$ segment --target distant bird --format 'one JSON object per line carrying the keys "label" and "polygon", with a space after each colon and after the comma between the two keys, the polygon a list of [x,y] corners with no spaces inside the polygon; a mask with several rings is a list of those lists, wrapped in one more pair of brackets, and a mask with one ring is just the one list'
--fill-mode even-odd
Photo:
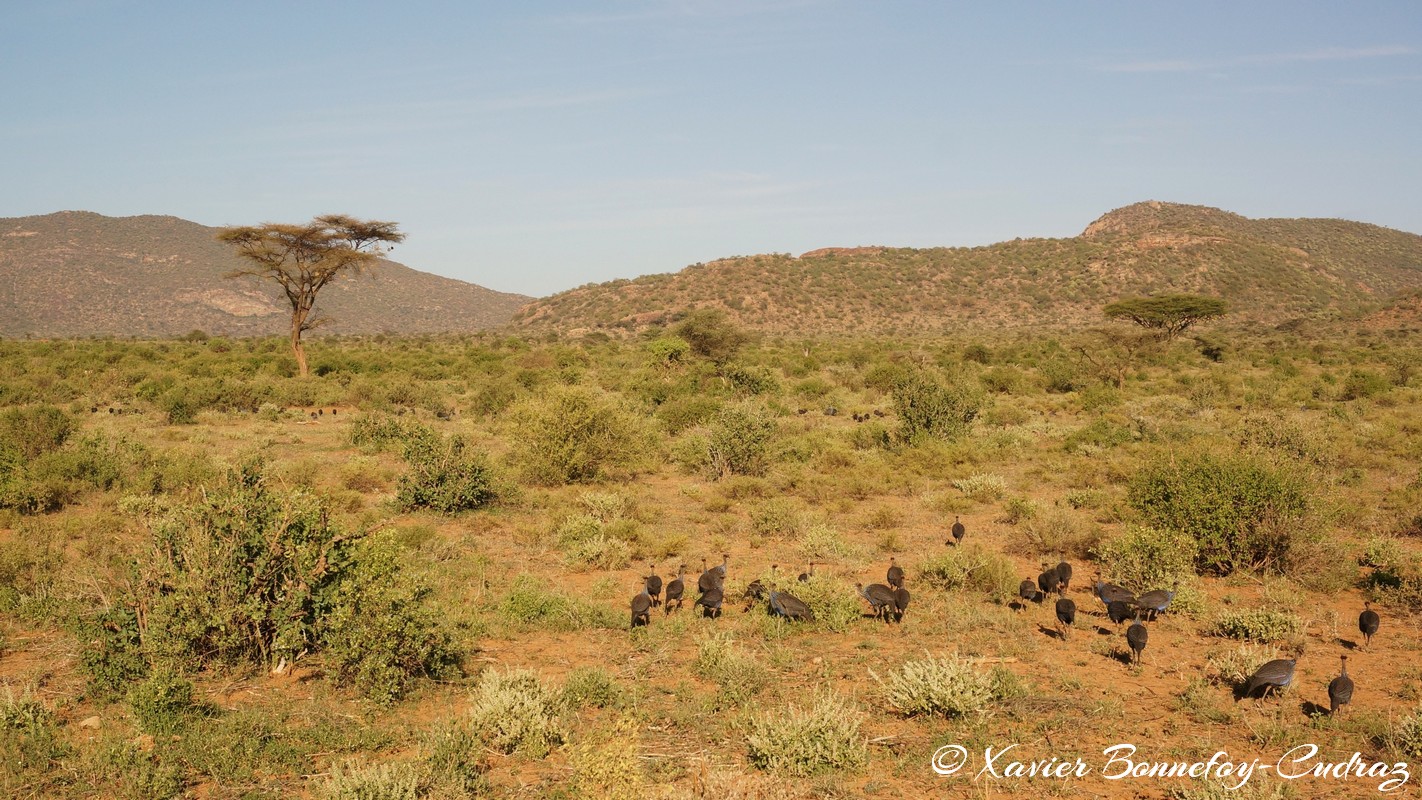
{"label": "distant bird", "polygon": [[1359,614],[1359,629],[1365,639],[1365,648],[1370,646],[1371,638],[1377,633],[1380,623],[1380,618],[1377,612],[1371,610],[1371,603],[1365,601],[1365,610]]}
{"label": "distant bird", "polygon": [[91,409],[91,414],[94,414],[98,412],[98,410],[97,406],[92,406]]}
{"label": "distant bird", "polygon": [[895,590],[894,595],[895,606],[894,609],[894,623],[901,623],[911,599],[910,592],[905,587],[901,586]]}
{"label": "distant bird", "polygon": [[1020,606],[1019,611],[1026,608],[1026,601],[1038,602],[1039,595],[1036,584],[1030,579],[1024,579],[1019,586],[1019,597],[1024,601]]}
{"label": "distant bird", "polygon": [[704,617],[712,619],[721,617],[724,596],[722,587],[718,584],[713,586],[699,596],[695,604],[702,607]]}
{"label": "distant bird", "polygon": [[650,621],[650,610],[652,602],[645,580],[643,590],[631,600],[631,628],[648,625]]}
{"label": "distant bird", "polygon": [[1094,593],[1100,598],[1103,603],[1108,605],[1114,601],[1123,601],[1135,604],[1137,599],[1131,592],[1119,586],[1101,581],[1101,574],[1097,572]]}
{"label": "distant bird", "polygon": [[1145,625],[1141,624],[1140,617],[1141,611],[1137,609],[1134,622],[1127,630],[1126,635],[1127,642],[1132,652],[1132,661],[1133,665],[1139,665],[1141,653],[1146,647],[1149,636]]}
{"label": "distant bird", "polygon": [[776,586],[772,583],[769,598],[769,610],[772,615],[795,621],[814,620],[813,612],[805,603],[792,595],[777,590]]}
{"label": "distant bird", "polygon": [[1070,599],[1063,597],[1057,600],[1055,606],[1056,617],[1058,621],[1058,628],[1061,632],[1064,639],[1069,638],[1069,632],[1074,623],[1076,612],[1076,604]]}
{"label": "distant bird", "polygon": [[872,414],[877,417],[884,417],[885,413],[883,410],[875,408]]}
{"label": "distant bird", "polygon": [[1065,561],[1061,561],[1056,567],[1059,584],[1058,594],[1063,594],[1068,590],[1073,571],[1071,565]]}
{"label": "distant bird", "polygon": [[711,589],[719,587],[723,584],[721,572],[720,574],[716,568],[707,568],[706,558],[702,558],[702,571],[698,579],[698,590],[702,595]]}
{"label": "distant bird", "polygon": [[1292,682],[1297,659],[1277,659],[1268,662],[1259,668],[1247,681],[1242,693],[1241,698],[1251,697],[1255,691],[1262,689],[1261,697],[1268,695],[1271,690],[1280,691]]}
{"label": "distant bird", "polygon": [[797,414],[802,415],[806,414],[809,410],[805,408],[800,408],[797,410]]}
{"label": "distant bird", "polygon": [[661,605],[661,595],[663,587],[663,579],[656,573],[655,564],[648,564],[650,572],[646,580],[647,591],[651,598],[651,603],[653,608],[657,607]]}
{"label": "distant bird", "polygon": [[861,584],[856,584],[856,588],[861,596],[870,603],[875,617],[888,622],[888,616],[895,607],[895,591],[886,585],[874,583],[866,587]]}
{"label": "distant bird", "polygon": [[809,581],[815,574],[815,562],[812,561],[808,563],[808,570],[799,574],[798,581],[803,583]]}
{"label": "distant bird", "polygon": [[685,577],[686,565],[682,564],[679,568],[677,577],[668,583],[665,589],[665,600],[664,613],[669,615],[673,608],[672,604],[675,603],[675,607],[678,611],[682,607],[685,585]]}
{"label": "distant bird", "polygon": [[333,416],[337,415],[339,409],[333,408],[331,412]]}
{"label": "distant bird", "polygon": [[1048,568],[1046,563],[1042,563],[1043,570],[1039,575],[1037,579],[1037,585],[1043,595],[1054,593],[1059,593],[1059,577],[1056,568]]}
{"label": "distant bird", "polygon": [[1178,592],[1178,581],[1176,581],[1171,590],[1155,590],[1142,594],[1137,600],[1137,604],[1148,613],[1148,619],[1153,621],[1159,613],[1164,612],[1169,606]]}
{"label": "distant bird", "polygon": [[1341,707],[1349,705],[1354,691],[1354,683],[1347,673],[1346,668],[1347,654],[1342,654],[1341,659],[1341,673],[1331,681],[1328,687],[1328,693],[1330,701],[1330,714],[1337,714]]}
{"label": "distant bird", "polygon": [[961,544],[965,536],[966,529],[959,517],[955,515],[955,522],[951,528],[951,532],[955,545]]}
{"label": "distant bird", "polygon": [[838,413],[838,409],[834,406],[829,406],[824,409],[824,415],[829,416],[836,416]]}
{"label": "distant bird", "polygon": [[902,587],[904,582],[904,570],[896,564],[896,559],[891,556],[890,565],[886,574],[886,580],[889,586],[896,589]]}
{"label": "distant bird", "polygon": [[[764,599],[767,593],[764,583],[759,579],[755,579],[747,586],[742,599],[746,601],[745,610],[749,610],[754,603]],[[771,565],[771,581],[775,582],[778,565]]]}
{"label": "distant bird", "polygon": [[324,408],[320,409],[318,409],[318,413],[317,411],[318,416],[324,416]]}
{"label": "distant bird", "polygon": [[1127,620],[1131,619],[1136,612],[1137,607],[1133,604],[1123,600],[1116,600],[1107,604],[1107,615],[1109,620],[1118,626]]}

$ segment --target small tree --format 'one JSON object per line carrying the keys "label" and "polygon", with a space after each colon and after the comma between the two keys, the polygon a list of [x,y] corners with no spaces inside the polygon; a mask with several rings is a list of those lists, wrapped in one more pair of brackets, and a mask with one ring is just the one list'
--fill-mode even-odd
{"label": "small tree", "polygon": [[690,312],[672,329],[672,333],[688,343],[692,352],[720,365],[729,362],[748,340],[747,334],[729,320],[722,310],[711,308],[700,308]]}
{"label": "small tree", "polygon": [[1106,317],[1113,319],[1125,319],[1157,333],[1166,340],[1173,340],[1197,323],[1222,316],[1227,310],[1226,302],[1218,298],[1181,294],[1151,297],[1131,298],[1108,304],[1103,311]]}
{"label": "small tree", "polygon": [[314,315],[314,304],[320,291],[342,273],[358,271],[389,251],[388,245],[404,240],[394,222],[362,221],[343,215],[328,215],[317,218],[305,225],[275,224],[223,228],[217,239],[235,247],[239,256],[251,262],[252,266],[228,273],[229,278],[252,276],[276,282],[283,290],[291,306],[290,343],[301,377],[310,374],[301,338],[303,333],[330,320]]}

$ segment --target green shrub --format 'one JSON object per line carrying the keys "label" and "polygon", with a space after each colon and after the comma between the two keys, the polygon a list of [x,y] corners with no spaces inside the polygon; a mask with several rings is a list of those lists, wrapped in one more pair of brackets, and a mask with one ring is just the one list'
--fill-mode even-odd
{"label": "green shrub", "polygon": [[762,367],[731,364],[724,367],[721,373],[737,392],[743,396],[763,395],[777,393],[780,387],[779,382],[770,371]]}
{"label": "green shrub", "polygon": [[984,674],[969,663],[957,658],[930,657],[908,661],[882,679],[871,671],[872,675],[879,684],[889,705],[905,716],[932,715],[951,717],[959,717],[983,711],[994,699],[994,680],[991,674]]}
{"label": "green shrub", "polygon": [[430,427],[414,420],[376,414],[359,416],[352,421],[347,432],[347,441],[353,446],[370,453],[393,449],[403,453],[410,447],[433,447],[432,442],[438,439],[438,434]]}
{"label": "green shrub", "polygon": [[184,726],[188,717],[197,710],[193,697],[193,684],[170,669],[161,668],[156,670],[145,680],[132,686],[128,693],[127,703],[140,729],[149,734],[164,735],[175,733]]}
{"label": "green shrub", "polygon": [[1246,643],[1235,647],[1216,651],[1207,656],[1207,664],[1209,677],[1218,684],[1233,687],[1242,685],[1264,664],[1281,657],[1280,651],[1271,645]]}
{"label": "green shrub", "polygon": [[86,696],[100,700],[116,700],[126,692],[129,684],[147,674],[149,665],[142,648],[142,640],[137,617],[130,608],[116,607],[97,615],[93,620],[85,620],[81,626],[83,644],[79,660],[80,669],[86,679]]}
{"label": "green shrub", "polygon": [[69,415],[59,408],[48,405],[39,405],[6,409],[0,413],[0,451],[10,449],[18,453],[22,462],[32,460],[45,453],[56,450],[63,446],[75,430],[75,423]]}
{"label": "green shrub", "polygon": [[719,633],[703,639],[699,644],[697,657],[693,663],[693,671],[700,677],[718,683],[721,706],[741,704],[758,694],[769,682],[768,670],[752,655],[739,648],[727,633]]}
{"label": "green shrub", "polygon": [[499,495],[494,474],[483,453],[473,450],[462,437],[452,436],[447,438],[423,439],[407,445],[404,456],[410,467],[399,481],[396,500],[402,510],[428,509],[439,513],[450,514],[477,509],[494,501]]}
{"label": "green shrub", "polygon": [[538,398],[523,402],[510,411],[514,419],[513,456],[531,482],[549,485],[595,481],[620,471],[633,471],[645,461],[644,453],[651,449],[651,441],[641,420],[627,413],[615,399],[582,387],[559,387]]}
{"label": "green shrub", "polygon": [[967,545],[954,548],[921,564],[919,570],[924,581],[930,585],[949,591],[970,590],[985,593],[1000,601],[1014,597],[1020,580],[1013,564],[1005,557],[976,545]]}
{"label": "green shrub", "polygon": [[602,800],[644,800],[648,795],[647,779],[644,775],[637,753],[638,730],[634,719],[623,717],[609,730],[598,730],[584,737],[570,748],[569,760],[573,773],[570,789],[573,797],[596,797]]}
{"label": "green shrub", "polygon": [[852,702],[829,692],[819,692],[807,708],[793,706],[777,711],[770,711],[754,716],[748,723],[745,735],[750,762],[757,768],[793,776],[808,776],[831,771],[858,771],[868,764],[867,744],[861,732],[862,714]]}
{"label": "green shrub", "polygon": [[1190,532],[1198,539],[1197,569],[1225,575],[1239,568],[1279,568],[1285,561],[1310,508],[1308,485],[1299,474],[1248,455],[1218,456],[1205,452],[1156,461],[1137,474],[1131,482],[1128,495],[1130,503],[1155,527]]}
{"label": "green shrub", "polygon": [[1393,749],[1402,754],[1414,758],[1422,758],[1422,706],[1407,715],[1400,718],[1391,726],[1389,738],[1389,742]]}
{"label": "green shrub", "polygon": [[946,440],[953,440],[967,432],[983,405],[982,391],[961,381],[950,383],[919,370],[903,376],[895,386],[892,394],[895,412],[899,420],[899,435],[903,441],[913,443],[924,437]]}
{"label": "green shrub", "polygon": [[775,421],[762,409],[752,406],[732,406],[719,411],[708,427],[706,436],[708,475],[711,479],[720,479],[732,474],[760,475],[765,472],[769,446],[776,429]]}
{"label": "green shrub", "polygon": [[966,478],[958,479],[951,482],[954,487],[970,498],[979,502],[986,502],[1001,498],[1006,492],[1006,481],[1001,476],[993,474],[976,474]]}
{"label": "green shrub", "polygon": [[594,605],[548,588],[542,580],[523,573],[516,578],[509,592],[498,604],[497,613],[502,620],[516,629],[540,629],[556,631],[570,631],[594,628],[626,628],[625,606],[617,611],[598,605]]}
{"label": "green shrub", "polygon": [[860,548],[848,541],[834,526],[827,522],[817,521],[805,525],[798,536],[798,546],[810,558],[819,561],[853,557],[860,552]]}
{"label": "green shrub", "polygon": [[558,693],[545,687],[533,672],[525,670],[498,671],[491,670],[484,673],[473,693],[470,713],[473,729],[488,746],[498,752],[508,754],[516,752],[532,758],[542,758],[566,740],[567,732],[562,718],[564,707]]}
{"label": "green shrub", "polygon": [[749,341],[748,335],[728,319],[722,310],[711,308],[698,308],[690,312],[670,330],[674,335],[687,342],[692,352],[717,364],[725,364]]}
{"label": "green shrub", "polygon": [[424,771],[417,764],[402,762],[375,764],[361,764],[352,760],[348,760],[331,765],[331,770],[322,787],[322,796],[331,800],[421,800],[426,797],[427,783]]}
{"label": "green shrub", "polygon": [[448,634],[441,627],[436,610],[425,602],[431,589],[401,570],[399,547],[392,535],[363,540],[351,554],[340,581],[323,590],[318,603],[327,612],[318,618],[316,634],[322,644],[326,663],[338,682],[354,686],[365,698],[386,705],[404,696],[417,678],[426,676],[440,678],[458,674],[458,654]]}
{"label": "green shrub", "polygon": [[622,706],[626,694],[613,677],[604,667],[577,667],[570,672],[565,680],[563,691],[563,699],[566,706],[573,709],[589,707],[605,708]]}
{"label": "green shrub", "polygon": [[73,752],[60,736],[58,724],[54,714],[27,690],[17,697],[7,685],[0,700],[0,790],[12,797],[41,797],[58,796],[61,787],[67,780],[61,765]]}
{"label": "green shrub", "polygon": [[769,538],[777,538],[797,536],[805,529],[806,523],[803,514],[794,503],[784,498],[774,497],[752,507],[749,513],[751,530],[755,534]]}
{"label": "green shrub", "polygon": [[1225,612],[1213,623],[1208,632],[1212,635],[1228,638],[1244,639],[1262,642],[1274,642],[1289,641],[1303,632],[1303,622],[1296,615],[1286,612],[1269,609],[1258,609]]}
{"label": "green shrub", "polygon": [[1195,540],[1183,533],[1133,525],[1127,527],[1125,532],[1097,545],[1096,556],[1104,577],[1137,593],[1170,587],[1177,582],[1187,582],[1194,577],[1197,558],[1197,546]]}
{"label": "green shrub", "polygon": [[1036,518],[1038,511],[1038,505],[1028,497],[1014,497],[1008,499],[1003,506],[1004,513],[1002,521],[1011,525],[1016,525]]}

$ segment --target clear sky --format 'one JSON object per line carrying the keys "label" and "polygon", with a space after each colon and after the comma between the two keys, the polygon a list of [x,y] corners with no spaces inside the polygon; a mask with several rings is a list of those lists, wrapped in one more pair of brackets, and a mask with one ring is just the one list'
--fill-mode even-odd
{"label": "clear sky", "polygon": [[1205,204],[1252,216],[1341,217],[1422,232],[1422,2],[1225,2],[916,2],[825,0],[631,0],[607,2],[223,2],[112,0],[2,0],[0,20],[0,217],[79,209],[112,215],[169,214],[210,225],[299,222],[327,212],[398,221],[409,238],[392,256],[413,267],[503,290],[543,295],[595,281],[669,271],[718,257],[855,245],[931,246],[985,244],[1021,236],[1071,236],[1109,209],[1146,199]]}

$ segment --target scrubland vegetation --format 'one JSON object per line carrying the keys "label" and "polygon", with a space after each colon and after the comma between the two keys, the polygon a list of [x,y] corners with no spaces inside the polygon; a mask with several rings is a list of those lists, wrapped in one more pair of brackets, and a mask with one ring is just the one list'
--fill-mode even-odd
{"label": "scrubland vegetation", "polygon": [[[1414,337],[1223,331],[1146,348],[1121,361],[1088,358],[1078,349],[1106,346],[1084,334],[936,339],[756,339],[705,314],[636,339],[416,338],[312,341],[310,378],[297,378],[284,340],[0,342],[0,793],[12,797],[312,797],[319,798],[948,796],[972,784],[929,771],[937,747],[1022,744],[1039,756],[1097,758],[1103,746],[1132,741],[1158,759],[1274,757],[1296,743],[1387,761],[1422,758],[1415,609],[1422,600],[1422,349]],[[1094,572],[1137,593],[1180,585],[1138,668],[1125,665],[1125,643],[1089,591]],[[1075,564],[1076,635],[1055,636],[1050,602],[1015,610],[1018,582],[1063,559]],[[650,563],[667,582],[687,565],[687,605],[630,631],[627,607]],[[1359,636],[1354,622],[1365,598],[1384,614],[1382,631],[1348,663],[1359,689],[1347,716],[1328,718],[1325,686]],[[874,621],[853,585],[881,581],[891,555],[905,568],[913,600],[901,626]],[[1235,702],[1230,692],[1261,663],[1298,657],[1299,677],[1281,700]],[[739,600],[748,583],[769,580],[809,604],[814,622],[787,623]],[[723,618],[693,614],[696,575],[730,553]],[[1286,796],[1373,796],[1367,782],[1283,787]],[[1095,792],[1207,792],[1208,786],[1084,782]],[[1066,792],[1062,785],[1005,779],[1001,794]],[[968,526],[962,547],[945,544],[954,515]]]}

